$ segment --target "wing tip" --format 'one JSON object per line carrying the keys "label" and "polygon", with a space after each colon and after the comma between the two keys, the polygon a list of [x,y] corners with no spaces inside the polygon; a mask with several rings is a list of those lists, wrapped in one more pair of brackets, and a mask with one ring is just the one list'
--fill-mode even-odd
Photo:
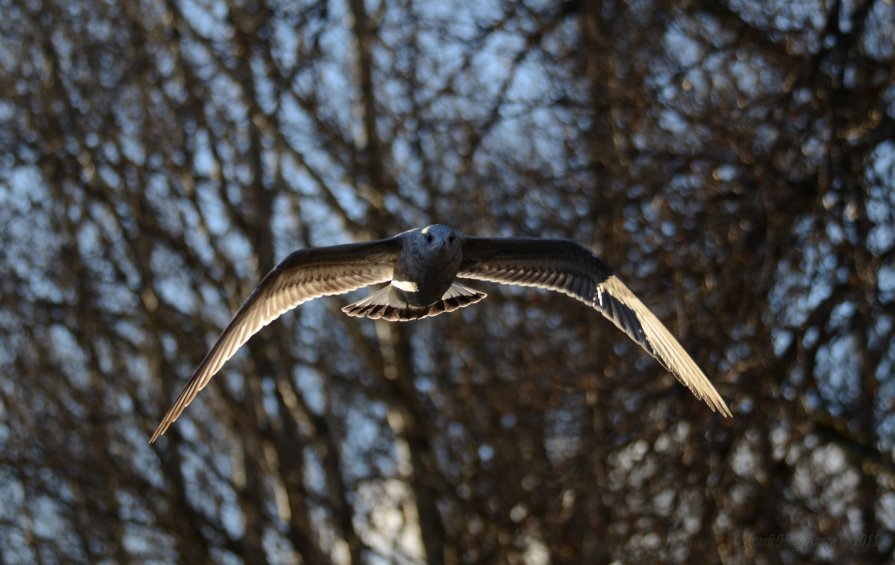
{"label": "wing tip", "polygon": [[161,436],[165,434],[171,423],[166,421],[168,420],[163,420],[157,427],[151,436],[148,443],[151,445],[155,443]]}
{"label": "wing tip", "polygon": [[186,408],[195,398],[207,382],[203,384],[194,378],[183,390],[178,398],[165,414],[153,433],[148,444],[154,444],[177,420]]}
{"label": "wing tip", "polygon": [[714,412],[715,407],[717,410],[723,417],[728,418],[733,418],[733,414],[725,402],[719,396],[716,400],[717,406],[712,408]]}
{"label": "wing tip", "polygon": [[713,411],[718,413],[725,418],[733,418],[733,414],[723,399],[719,396],[714,396],[710,397],[699,398]]}
{"label": "wing tip", "polygon": [[682,379],[672,371],[669,371],[682,383],[686,386],[695,397],[705,403],[712,411],[717,413],[726,418],[733,418],[733,415],[729,407],[708,379],[704,377],[704,382],[702,383],[706,388],[702,390],[698,389],[690,384],[686,380]]}

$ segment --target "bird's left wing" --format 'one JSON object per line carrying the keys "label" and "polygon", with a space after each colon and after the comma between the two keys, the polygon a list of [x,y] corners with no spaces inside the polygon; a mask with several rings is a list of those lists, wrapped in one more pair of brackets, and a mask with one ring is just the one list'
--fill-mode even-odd
{"label": "bird's left wing", "polygon": [[247,299],[200,364],[189,382],[162,420],[150,439],[150,443],[155,442],[179,416],[224,364],[256,333],[285,312],[305,302],[322,296],[346,293],[356,289],[390,280],[395,262],[400,251],[402,235],[391,238],[368,242],[299,250],[292,253],[268,273]]}
{"label": "bird's left wing", "polygon": [[563,293],[598,310],[655,358],[698,398],[703,400],[713,409],[730,418],[730,410],[706,376],[680,344],[658,319],[613,273],[612,269],[589,250],[572,241],[555,239],[521,238],[487,238],[465,237],[463,248],[463,258],[458,277],[507,284],[538,287]]}

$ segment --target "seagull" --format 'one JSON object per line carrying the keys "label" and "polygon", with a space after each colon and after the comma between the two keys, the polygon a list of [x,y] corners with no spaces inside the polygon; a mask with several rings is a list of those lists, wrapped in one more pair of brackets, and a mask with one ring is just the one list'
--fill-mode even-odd
{"label": "seagull", "polygon": [[462,284],[458,279],[537,287],[560,292],[602,313],[711,408],[730,418],[732,413],[707,377],[659,319],[614,275],[612,269],[588,249],[571,240],[535,238],[485,238],[468,236],[440,223],[407,231],[387,239],[294,251],[268,273],[254,289],[197,368],[192,377],[149,439],[152,444],[168,429],[220,369],[254,334],[289,310],[318,297],[343,294],[363,287],[389,282],[385,287],[341,309],[349,316],[400,322],[416,320],[458,310],[483,300],[487,294]]}

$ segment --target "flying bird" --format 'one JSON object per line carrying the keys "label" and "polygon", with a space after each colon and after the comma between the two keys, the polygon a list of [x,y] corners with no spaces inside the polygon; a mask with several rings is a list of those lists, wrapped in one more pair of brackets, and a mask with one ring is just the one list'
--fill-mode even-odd
{"label": "flying bird", "polygon": [[346,293],[366,286],[389,282],[387,286],[341,309],[349,316],[396,321],[410,321],[454,311],[481,301],[488,295],[463,284],[458,279],[537,287],[561,292],[601,312],[702,400],[715,410],[730,418],[730,410],[700,368],[656,316],[613,274],[613,270],[587,248],[569,240],[532,238],[484,238],[467,236],[445,225],[435,224],[376,241],[296,250],[270,271],[252,292],[195,371],[191,379],[149,439],[154,444],[223,366],[254,334],[287,311],[315,298]]}

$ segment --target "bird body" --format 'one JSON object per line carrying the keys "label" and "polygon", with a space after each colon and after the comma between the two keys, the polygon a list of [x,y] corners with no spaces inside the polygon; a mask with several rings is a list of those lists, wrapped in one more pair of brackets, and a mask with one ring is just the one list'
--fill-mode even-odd
{"label": "bird body", "polygon": [[439,300],[455,281],[462,257],[462,242],[459,234],[447,226],[435,225],[416,231],[406,232],[402,240],[402,248],[395,265],[392,284],[396,287],[398,296],[413,306],[427,306]]}
{"label": "bird body", "polygon": [[444,225],[436,224],[375,241],[299,250],[290,254],[267,275],[252,292],[200,364],[189,383],[158,425],[149,442],[156,442],[208,382],[250,337],[283,313],[317,297],[346,293],[366,286],[388,282],[386,287],[341,309],[350,316],[397,321],[409,321],[453,311],[483,300],[488,295],[458,282],[458,278],[543,288],[563,293],[601,312],[713,409],[728,417],[732,414],[718,393],[690,356],[652,312],[614,275],[612,269],[586,248],[570,240],[531,238],[482,238],[466,236]]}

